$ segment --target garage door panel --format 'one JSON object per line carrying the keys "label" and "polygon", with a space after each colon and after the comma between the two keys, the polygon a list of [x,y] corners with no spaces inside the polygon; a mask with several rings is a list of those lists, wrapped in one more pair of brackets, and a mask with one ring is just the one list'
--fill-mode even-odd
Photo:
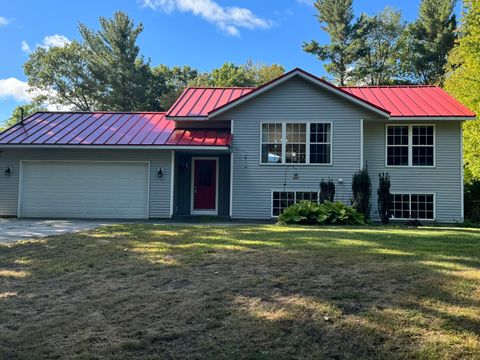
{"label": "garage door panel", "polygon": [[147,218],[148,190],[148,163],[118,163],[110,162],[106,163],[82,162],[24,162],[22,168],[20,216],[27,217],[61,217],[84,218]]}

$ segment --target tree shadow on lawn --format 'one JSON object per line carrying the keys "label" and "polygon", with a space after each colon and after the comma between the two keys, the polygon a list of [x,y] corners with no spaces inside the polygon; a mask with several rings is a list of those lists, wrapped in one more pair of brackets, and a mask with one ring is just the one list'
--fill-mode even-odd
{"label": "tree shadow on lawn", "polygon": [[0,328],[0,354],[6,354],[6,358],[105,358],[126,359],[134,357],[191,358],[329,358],[348,359],[371,358],[474,358],[480,356],[480,314],[480,231],[468,233],[437,229],[411,230],[392,228],[289,228],[273,226],[179,226],[124,225],[105,228],[82,234],[59,236],[0,248]]}

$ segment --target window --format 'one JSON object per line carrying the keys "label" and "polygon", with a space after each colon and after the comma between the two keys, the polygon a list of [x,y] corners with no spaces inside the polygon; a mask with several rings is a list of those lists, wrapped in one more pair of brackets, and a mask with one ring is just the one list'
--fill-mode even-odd
{"label": "window", "polygon": [[262,163],[282,163],[282,123],[271,123],[269,124],[262,124]]}
{"label": "window", "polygon": [[300,123],[286,123],[286,163],[306,163],[306,124]]}
{"label": "window", "polygon": [[312,123],[310,126],[310,163],[327,164],[331,162],[331,124]]}
{"label": "window", "polygon": [[408,151],[409,147],[408,142],[408,134],[409,130],[408,126],[387,126],[387,157],[388,165],[393,166],[408,166]]}
{"label": "window", "polygon": [[331,123],[262,123],[261,146],[261,164],[331,164],[332,128]]}
{"label": "window", "polygon": [[434,148],[435,144],[434,125],[387,125],[386,155],[387,159],[387,166],[434,166],[434,159],[435,153]]}
{"label": "window", "polygon": [[394,219],[415,219],[434,220],[434,194],[393,194],[393,199],[391,212]]}
{"label": "window", "polygon": [[433,126],[412,126],[412,166],[433,166],[434,162],[434,131]]}
{"label": "window", "polygon": [[298,202],[303,201],[307,201],[318,202],[318,192],[291,191],[286,192],[282,191],[274,191],[272,195],[272,216],[279,216],[284,209]]}

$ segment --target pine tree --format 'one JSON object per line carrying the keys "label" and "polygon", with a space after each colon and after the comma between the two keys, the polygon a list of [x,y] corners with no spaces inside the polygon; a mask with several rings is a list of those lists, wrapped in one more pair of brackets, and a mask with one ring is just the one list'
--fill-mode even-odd
{"label": "pine tree", "polygon": [[360,50],[360,40],[357,35],[357,25],[353,22],[354,18],[354,14],[352,4],[352,0],[316,0],[314,5],[318,13],[316,16],[321,25],[321,29],[327,32],[330,37],[330,43],[326,45],[320,45],[317,41],[313,40],[309,43],[303,42],[303,50],[312,54],[322,61],[326,61],[325,68],[334,78],[334,82],[342,86],[346,84],[349,78],[349,74]]}
{"label": "pine tree", "polygon": [[103,91],[104,91],[100,107],[114,111],[125,111],[161,108],[158,99],[151,99],[147,94],[153,80],[149,64],[139,53],[137,42],[138,37],[143,30],[143,24],[136,25],[124,12],[116,12],[112,19],[100,17],[101,30],[94,31],[80,23],[80,33],[84,39],[87,52],[87,57],[92,72],[95,78],[99,79]]}
{"label": "pine tree", "polygon": [[454,12],[456,0],[422,0],[419,10],[418,20],[408,25],[402,37],[401,44],[402,49],[401,54],[402,69],[405,76],[413,82],[425,84],[440,84],[444,81],[445,69],[448,54],[454,45],[455,40],[456,18]]}

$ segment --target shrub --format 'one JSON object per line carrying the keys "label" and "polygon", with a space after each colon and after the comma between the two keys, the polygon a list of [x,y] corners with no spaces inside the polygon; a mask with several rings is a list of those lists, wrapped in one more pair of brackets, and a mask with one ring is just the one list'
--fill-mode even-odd
{"label": "shrub", "polygon": [[365,219],[363,215],[355,210],[353,207],[346,205],[340,202],[333,202],[326,200],[323,204],[319,204],[308,201],[302,201],[287,208],[283,212],[279,217],[279,223],[287,224],[310,225],[331,225],[335,224],[340,225],[361,225],[365,223]]}
{"label": "shrub", "polygon": [[464,185],[464,204],[465,220],[474,223],[480,223],[480,180],[475,180],[471,182]]}
{"label": "shrub", "polygon": [[353,175],[352,180],[352,205],[356,210],[364,215],[365,219],[370,219],[370,211],[371,207],[370,203],[371,193],[371,182],[366,165],[364,168],[358,171]]}
{"label": "shrub", "polygon": [[320,203],[324,203],[326,201],[334,202],[335,190],[335,185],[329,178],[327,182],[326,182],[322,179],[321,183],[320,184]]}
{"label": "shrub", "polygon": [[388,224],[390,217],[390,211],[393,197],[390,191],[391,184],[390,181],[390,177],[388,173],[379,173],[379,186],[377,190],[378,198],[378,207],[379,215],[383,224]]}

